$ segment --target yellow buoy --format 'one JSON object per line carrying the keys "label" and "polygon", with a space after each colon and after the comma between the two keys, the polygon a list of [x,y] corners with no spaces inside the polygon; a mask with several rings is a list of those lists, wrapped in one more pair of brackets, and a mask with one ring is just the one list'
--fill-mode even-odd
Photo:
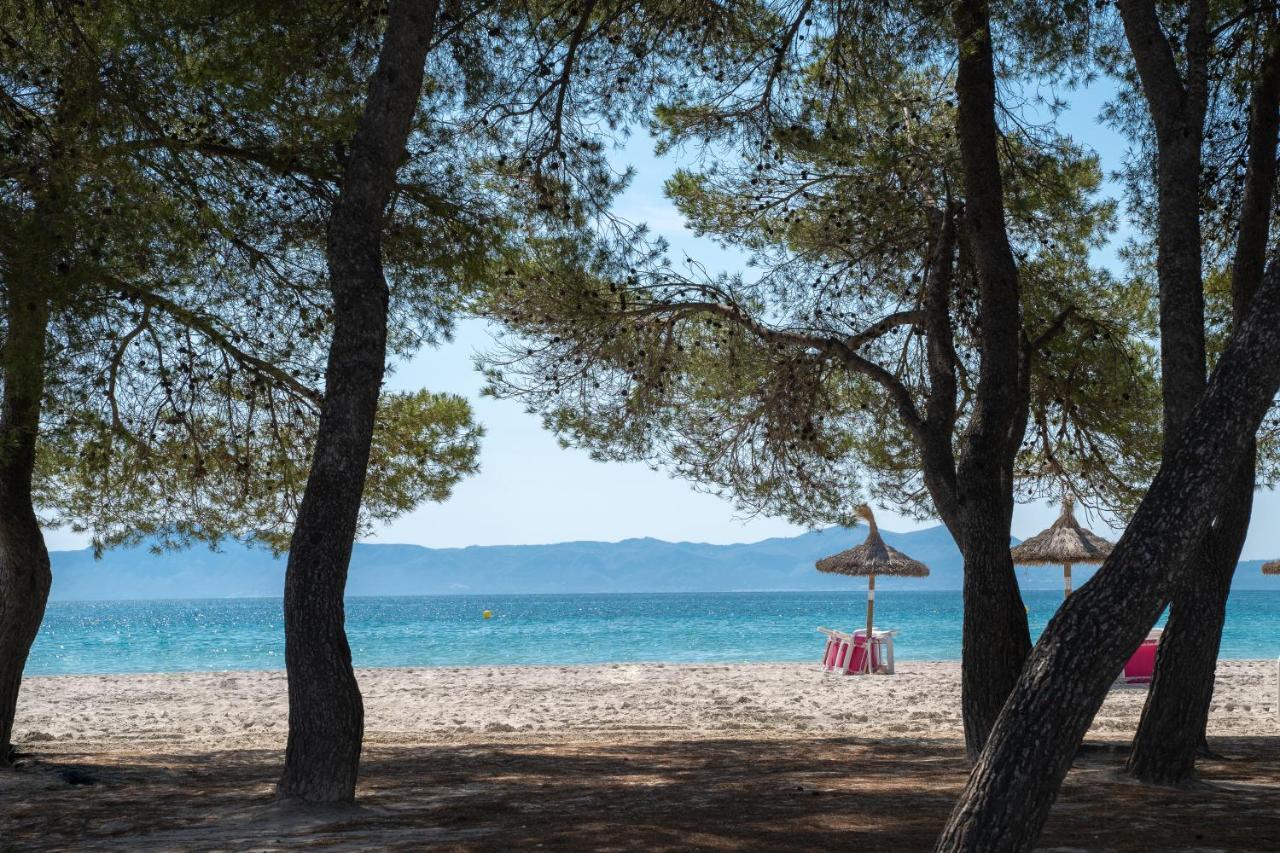
{"label": "yellow buoy", "polygon": [[492,618],[492,612],[489,610],[485,610],[482,614],[483,618],[487,620],[488,619]]}

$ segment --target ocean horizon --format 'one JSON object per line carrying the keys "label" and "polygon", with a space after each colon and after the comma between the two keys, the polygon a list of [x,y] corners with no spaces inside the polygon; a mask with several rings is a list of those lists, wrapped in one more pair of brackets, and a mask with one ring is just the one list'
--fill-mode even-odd
{"label": "ocean horizon", "polygon": [[[356,667],[404,667],[634,663],[789,662],[817,661],[823,644],[817,626],[849,630],[865,623],[865,591],[784,591],[382,596],[347,598],[347,631]],[[242,598],[51,602],[25,670],[28,675],[75,675],[283,669],[284,664],[281,598]],[[900,660],[960,660],[962,593],[958,592],[892,590],[877,594],[877,627],[898,629],[894,650]],[[1237,589],[1230,597],[1220,656],[1226,659],[1259,659],[1280,657],[1280,592]],[[1023,590],[1032,638],[1037,637],[1061,602],[1061,591]]]}

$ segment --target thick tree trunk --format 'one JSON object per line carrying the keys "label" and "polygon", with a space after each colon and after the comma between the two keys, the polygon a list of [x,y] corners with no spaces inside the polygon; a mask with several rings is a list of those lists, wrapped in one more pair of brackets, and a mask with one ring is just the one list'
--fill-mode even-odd
{"label": "thick tree trunk", "polygon": [[385,362],[388,296],[381,251],[383,219],[421,91],[426,54],[439,4],[414,0],[393,0],[377,68],[370,83],[368,98],[350,150],[340,194],[330,218],[327,253],[334,304],[334,329],[326,372],[326,386],[312,465],[293,535],[287,567],[284,606],[289,697],[289,731],[283,775],[278,786],[278,796],[314,802],[348,802],[354,799],[363,730],[363,708],[344,628],[344,590],[354,540]]}
{"label": "thick tree trunk", "polygon": [[1204,0],[1190,0],[1187,18],[1185,74],[1181,72],[1151,0],[1120,0],[1118,5],[1156,135],[1157,235],[1157,276],[1159,288],[1164,444],[1166,458],[1183,424],[1203,393],[1206,371],[1201,235],[1201,167],[1207,92],[1207,26]]}
{"label": "thick tree trunk", "polygon": [[1193,778],[1196,758],[1203,745],[1214,687],[1215,672],[1230,586],[1249,525],[1254,489],[1254,454],[1252,446],[1246,452],[1246,461],[1232,482],[1218,510],[1217,519],[1196,552],[1185,584],[1175,592],[1168,621],[1159,647],[1155,673],[1127,764],[1129,774],[1150,784],[1181,785]]}
{"label": "thick tree trunk", "polygon": [[1025,613],[1009,552],[1013,497],[1012,466],[1026,426],[1027,399],[1022,374],[1022,323],[1018,272],[1008,238],[998,151],[999,132],[995,117],[995,68],[988,5],[984,0],[961,0],[952,8],[957,34],[957,134],[965,180],[965,229],[978,279],[981,359],[973,415],[962,439],[957,474],[962,510],[962,548],[965,558],[962,699],[967,751],[975,759],[1023,665],[1030,645]]}
{"label": "thick tree trunk", "polygon": [[[1230,586],[1250,522],[1255,478],[1255,450],[1252,446],[1224,501],[1215,511],[1216,521],[1199,550],[1189,582],[1174,591],[1169,618],[1159,650],[1155,674],[1128,762],[1128,773],[1143,781],[1167,785],[1185,784],[1193,779],[1196,756],[1203,751],[1218,652]],[[1247,169],[1232,274],[1234,323],[1242,321],[1263,274],[1276,181],[1276,153],[1280,124],[1280,34],[1273,25],[1270,45],[1251,94]],[[1161,194],[1175,190],[1162,184]]]}
{"label": "thick tree trunk", "polygon": [[1007,697],[1017,682],[1031,647],[1025,607],[1020,595],[1009,547],[1010,537],[1007,516],[999,507],[969,507],[965,515],[963,599],[962,704],[966,749],[971,761],[977,759],[997,719]]}
{"label": "thick tree trunk", "polygon": [[0,525],[0,768],[9,767],[16,747],[11,743],[17,705],[25,664],[43,618],[51,584],[51,575],[48,556],[38,525],[33,524],[34,511],[29,520],[7,515],[10,499],[7,494],[0,500],[5,506],[6,518]]}
{"label": "thick tree trunk", "polygon": [[9,766],[13,751],[11,743],[17,704],[25,664],[43,618],[51,584],[51,575],[48,554],[31,504],[29,488],[24,502],[20,483],[7,482],[0,486],[0,554],[0,767]]}
{"label": "thick tree trunk", "polygon": [[937,851],[1024,851],[1033,848],[1080,741],[1120,669],[1164,608],[1172,588],[1186,582],[1195,550],[1211,522],[1203,508],[1220,504],[1232,482],[1219,473],[1240,468],[1260,423],[1280,386],[1280,262],[1273,261],[1247,321],[1238,327],[1207,388],[1123,536],[1096,576],[1064,603],[1039,640],[986,745],[937,844]]}
{"label": "thick tree trunk", "polygon": [[921,443],[925,482],[937,511],[964,556],[964,609],[962,665],[962,711],[969,757],[975,760],[1022,668],[1030,646],[1026,616],[1009,551],[1012,504],[1011,479],[1012,454],[1005,455],[1008,465],[987,469],[973,463],[978,456],[967,455],[962,459],[964,475],[962,488],[952,446],[956,414],[956,358],[951,329],[950,296],[955,249],[957,211],[948,208],[932,217],[937,239],[923,303],[926,314],[930,392]]}
{"label": "thick tree trunk", "polygon": [[32,476],[38,436],[49,306],[38,288],[25,288],[18,282],[7,282],[7,335],[0,361],[4,377],[3,403],[0,412],[0,766],[8,766],[11,760],[10,743],[23,670],[43,618],[51,583],[49,558],[32,502]]}

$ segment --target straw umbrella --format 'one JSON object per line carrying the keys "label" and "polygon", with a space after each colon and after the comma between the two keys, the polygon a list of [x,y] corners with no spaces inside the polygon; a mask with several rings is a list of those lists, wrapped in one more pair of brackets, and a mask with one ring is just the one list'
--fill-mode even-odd
{"label": "straw umbrella", "polygon": [[816,566],[819,571],[826,573],[868,577],[868,591],[866,641],[869,649],[872,640],[875,594],[875,579],[877,575],[920,577],[928,576],[929,570],[926,565],[910,558],[885,543],[880,535],[874,516],[869,506],[863,505],[858,506],[854,513],[868,523],[869,533],[863,544],[817,561]]}
{"label": "straw umbrella", "polygon": [[1100,564],[1110,554],[1114,544],[1093,533],[1079,524],[1074,515],[1074,498],[1068,495],[1063,498],[1061,514],[1057,520],[1047,529],[1010,550],[1015,563],[1026,565],[1062,565],[1064,573],[1064,598],[1072,592],[1071,566],[1078,564]]}
{"label": "straw umbrella", "polygon": [[1261,573],[1269,575],[1280,575],[1280,560],[1264,563],[1261,568]]}

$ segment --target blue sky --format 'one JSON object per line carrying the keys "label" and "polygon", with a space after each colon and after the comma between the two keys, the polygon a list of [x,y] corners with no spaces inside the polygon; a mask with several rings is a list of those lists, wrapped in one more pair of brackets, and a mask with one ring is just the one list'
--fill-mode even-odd
{"label": "blue sky", "polygon": [[[539,417],[525,413],[519,403],[479,397],[482,380],[473,368],[473,356],[491,344],[488,328],[478,320],[460,323],[454,341],[398,365],[388,384],[393,388],[449,391],[468,397],[487,432],[482,445],[480,474],[461,483],[448,503],[426,505],[375,532],[370,541],[412,543],[435,547],[546,543],[573,540],[615,540],[647,536],[669,540],[728,543],[799,534],[803,529],[774,518],[742,518],[728,501],[697,492],[691,485],[641,464],[595,463],[583,451],[560,448],[553,436],[542,429]],[[654,158],[650,140],[641,133],[615,155],[618,168],[632,166],[638,172],[616,211],[632,222],[644,222],[670,242],[674,260],[684,251],[712,270],[734,269],[742,257],[693,236],[662,192],[663,181],[676,169],[676,157]],[[1124,139],[1095,120],[1112,90],[1105,81],[1087,90],[1064,94],[1071,105],[1060,125],[1100,155],[1108,172],[1118,168],[1127,147]],[[1270,521],[1280,516],[1280,494],[1259,493],[1244,559],[1280,557],[1280,528]],[[1012,532],[1022,539],[1042,529],[1056,517],[1057,508],[1037,502],[1017,508]],[[917,529],[937,522],[917,523],[880,506],[881,526],[895,530]],[[50,531],[49,545],[55,549],[84,547],[85,539],[62,531]],[[1122,227],[1111,247],[1101,253],[1098,261],[1115,265],[1115,252],[1125,233]],[[1113,539],[1099,518],[1088,522]]]}
{"label": "blue sky", "polygon": [[[577,449],[563,449],[519,403],[478,397],[481,380],[472,368],[472,356],[492,341],[484,324],[473,321],[462,324],[453,343],[422,354],[398,369],[390,384],[400,388],[426,387],[467,395],[486,428],[480,474],[461,484],[447,504],[425,506],[379,532],[374,540],[441,546],[554,542],[579,539],[611,541],[634,537],[727,543],[798,534],[803,529],[773,518],[742,518],[728,501],[697,492],[688,484],[641,464],[598,463]],[[638,174],[619,204],[616,211],[630,221],[644,222],[670,242],[675,260],[684,251],[713,270],[734,268],[742,257],[693,236],[662,192],[662,183],[678,165],[676,157],[654,158],[650,139],[640,134],[615,156],[619,169],[630,164]],[[1118,169],[1127,147],[1124,138],[1095,120],[1112,89],[1105,83],[1067,95],[1071,106],[1062,123],[1072,135],[1099,153],[1108,172]],[[1244,558],[1280,557],[1280,531],[1266,521],[1280,515],[1280,494],[1260,493]],[[1038,503],[1017,508],[1013,534],[1023,538],[1045,528],[1056,516],[1057,508]],[[878,508],[885,528],[903,530],[927,526],[894,514],[890,508]],[[1122,226],[1113,244],[1098,257],[1102,263],[1115,264],[1115,250],[1125,234]],[[1101,518],[1089,522],[1105,532]]]}

